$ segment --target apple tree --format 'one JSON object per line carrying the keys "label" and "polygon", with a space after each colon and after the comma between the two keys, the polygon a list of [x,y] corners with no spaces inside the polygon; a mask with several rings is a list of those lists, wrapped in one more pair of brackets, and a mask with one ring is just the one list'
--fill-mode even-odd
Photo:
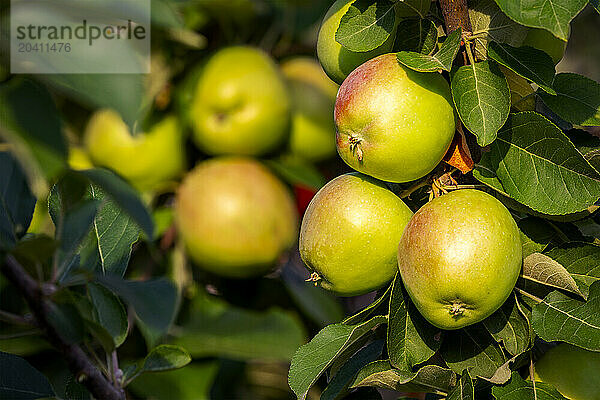
{"label": "apple tree", "polygon": [[[571,21],[584,9],[600,11],[597,2],[582,0],[521,2],[512,0],[438,1],[341,0],[334,3],[322,25],[317,49],[320,61],[331,78],[342,83],[335,112],[339,154],[353,169],[392,182],[387,186],[418,213],[424,216],[404,231],[398,255],[400,270],[391,284],[380,289],[372,304],[336,324],[328,325],[295,353],[289,372],[289,387],[302,399],[318,380],[326,385],[321,398],[341,398],[359,388],[376,387],[407,393],[428,392],[437,398],[554,399],[563,398],[592,399],[600,393],[598,369],[581,365],[597,365],[600,353],[600,251],[599,223],[600,175],[598,127],[600,123],[600,84],[582,75],[555,71],[569,38]],[[396,149],[393,134],[402,135],[402,119],[392,115],[411,92],[399,92],[392,82],[412,74],[421,83],[427,75],[443,78],[448,84],[457,118],[454,138],[443,160],[433,171],[412,181],[389,179],[395,172],[381,167],[416,151],[410,143]],[[454,283],[440,282],[440,265],[467,270],[472,263],[493,269],[491,279],[504,286],[507,280],[496,276],[512,274],[507,259],[496,263],[495,251],[519,255],[517,280],[487,318],[455,327],[437,324],[420,302],[429,292]],[[312,236],[325,232],[326,236],[303,238],[308,247],[326,238],[339,240],[340,246],[329,244],[322,249],[355,249],[355,257],[338,266],[316,258],[322,253],[315,251],[302,254],[309,267],[317,270],[310,281],[331,290],[332,282],[322,282],[330,276],[343,282],[354,268],[370,269],[368,252],[386,239],[358,246],[362,235],[350,227],[334,236],[323,224],[342,224],[332,216],[329,222],[318,193],[304,220]],[[459,236],[464,222],[470,217],[479,221],[488,200],[472,201],[470,210],[462,208],[473,189],[491,194],[507,208],[516,223],[518,250],[509,250],[508,225],[494,237],[496,248],[474,260],[444,253],[445,261],[432,261],[431,252],[444,252],[444,245],[436,247],[448,230],[460,233],[450,240],[463,245],[475,240],[484,248],[493,229],[473,230],[475,236]],[[425,114],[423,119],[442,115],[443,105],[420,107],[427,97],[421,94],[410,106]],[[474,294],[486,281],[466,278],[452,290]],[[330,212],[352,209],[352,202],[331,197]],[[444,212],[436,219],[424,214],[447,196]],[[346,120],[356,125],[347,130],[355,142],[346,147],[346,139],[340,137]],[[424,275],[407,277],[406,264],[416,263]],[[367,202],[366,195],[352,194],[357,210]],[[379,109],[362,100],[366,91],[379,92],[369,100],[375,101]],[[388,68],[381,60],[392,52],[397,65]],[[375,158],[389,150],[370,170],[368,157]],[[334,268],[347,274],[339,278],[326,268]],[[466,194],[453,202],[449,198],[461,191]],[[373,278],[365,275],[356,279],[365,284]],[[363,241],[376,237],[362,230]],[[385,139],[375,143],[376,128]],[[415,248],[425,234],[429,242]],[[412,122],[407,130],[421,130]],[[409,71],[396,75],[393,69]],[[373,140],[361,148],[361,141]],[[325,187],[334,190],[333,181]]]}

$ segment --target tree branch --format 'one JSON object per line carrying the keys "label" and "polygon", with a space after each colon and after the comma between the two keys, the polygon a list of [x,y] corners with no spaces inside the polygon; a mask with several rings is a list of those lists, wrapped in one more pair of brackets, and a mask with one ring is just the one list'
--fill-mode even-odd
{"label": "tree branch", "polygon": [[[440,0],[440,4],[446,28],[446,35],[461,27],[463,36],[466,34],[470,35],[472,31],[472,27],[471,25],[468,11],[467,0]],[[462,61],[461,65],[467,65],[469,61],[467,57],[465,40],[461,40],[461,47]]]}
{"label": "tree branch", "polygon": [[70,344],[63,339],[49,321],[48,317],[51,309],[51,304],[45,297],[39,285],[25,270],[12,255],[8,255],[2,265],[1,270],[8,280],[18,288],[29,306],[37,324],[42,330],[48,340],[56,349],[62,353],[71,371],[75,376],[78,382],[82,383],[96,399],[109,400],[125,400],[124,390],[115,388],[101,373],[77,344]]}
{"label": "tree branch", "polygon": [[460,27],[464,33],[467,32],[472,32],[472,29],[468,12],[467,0],[440,0],[440,5],[447,30],[446,34],[449,34]]}

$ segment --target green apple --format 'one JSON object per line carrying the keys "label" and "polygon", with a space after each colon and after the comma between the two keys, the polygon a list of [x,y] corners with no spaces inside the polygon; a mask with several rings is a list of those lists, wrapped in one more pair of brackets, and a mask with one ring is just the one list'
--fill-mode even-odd
{"label": "green apple", "polygon": [[340,87],[336,101],[334,114],[336,129],[337,150],[342,159],[355,170],[388,182],[405,182],[417,179],[431,172],[442,159],[451,144],[455,130],[455,115],[449,85],[441,74],[416,72],[399,64],[395,54],[385,54],[368,61],[352,72]]}
{"label": "green apple", "polygon": [[562,58],[566,48],[567,42],[564,41],[556,37],[547,30],[538,28],[529,28],[526,36],[521,46],[530,46],[543,51],[550,55],[554,63],[557,64]]}
{"label": "green apple", "polygon": [[333,121],[333,109],[338,86],[328,78],[317,61],[308,57],[297,57],[282,63],[281,69],[288,82],[292,98],[292,118],[289,145],[291,154],[298,156],[308,161],[317,162],[333,157],[336,153],[335,138],[335,129]]}
{"label": "green apple", "polygon": [[126,179],[135,187],[142,191],[151,191],[163,189],[180,176],[185,168],[185,155],[181,127],[174,115],[166,117],[152,127],[148,133],[139,133],[133,136],[128,127],[119,115],[114,111],[106,109],[95,112],[89,121],[84,134],[84,143],[88,154],[94,165],[105,167],[111,169]]}
{"label": "green apple", "polygon": [[324,18],[318,34],[317,45],[317,54],[320,62],[328,76],[334,81],[341,84],[348,74],[361,64],[370,59],[377,56],[391,51],[393,46],[395,35],[395,31],[391,34],[387,40],[376,49],[366,52],[354,52],[345,48],[335,40],[335,35],[342,18],[355,0],[337,0],[329,9]]}
{"label": "green apple", "polygon": [[281,69],[285,77],[289,80],[302,82],[312,87],[316,88],[330,98],[335,100],[339,87],[339,85],[331,80],[325,73],[322,67],[317,60],[311,57],[303,56],[297,56],[284,61],[281,65]]}
{"label": "green apple", "polygon": [[600,352],[593,352],[565,343],[561,343],[544,354],[542,358],[535,364],[535,379],[552,385],[564,396],[572,400],[600,400],[600,382],[599,378],[600,368]]}
{"label": "green apple", "polygon": [[316,284],[341,296],[353,296],[363,294],[378,289],[393,279],[397,272],[396,249],[404,228],[412,216],[412,212],[405,203],[387,188],[384,183],[365,175],[357,173],[350,173],[338,177],[329,182],[317,193],[308,206],[301,225],[299,245],[300,254],[309,269],[313,272],[312,279]]}
{"label": "green apple", "polygon": [[218,51],[206,62],[194,86],[189,113],[189,118],[193,131],[193,139],[200,149],[211,155],[229,154],[234,155],[262,155],[272,151],[285,142],[289,129],[291,101],[284,79],[272,59],[261,50],[250,47],[230,47]]}
{"label": "green apple", "polygon": [[407,291],[417,308],[428,321],[437,327],[449,330],[461,328],[481,321],[498,309],[509,296],[514,287],[522,267],[522,248],[519,229],[510,213],[499,200],[484,192],[471,189],[462,189],[441,196],[428,203],[416,212],[406,227],[398,248],[398,263],[401,276]]}
{"label": "green apple", "polygon": [[285,185],[259,162],[252,159],[237,157],[219,157],[202,162],[186,176],[177,192],[175,210],[175,219],[178,230],[191,258],[199,267],[216,274],[229,277],[242,278],[262,275],[274,267],[280,257],[296,240],[298,220],[294,200]]}

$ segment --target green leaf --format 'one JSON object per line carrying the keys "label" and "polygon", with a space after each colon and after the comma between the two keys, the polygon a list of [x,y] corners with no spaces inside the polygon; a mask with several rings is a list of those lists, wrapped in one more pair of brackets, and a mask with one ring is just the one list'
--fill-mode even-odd
{"label": "green leaf", "polygon": [[393,32],[395,25],[395,16],[394,3],[388,0],[355,0],[342,17],[338,28],[335,35],[336,41],[349,50],[356,52],[366,52],[375,49],[383,44]]}
{"label": "green leaf", "polygon": [[600,280],[600,246],[582,242],[570,242],[554,248],[547,252],[547,255],[558,262],[565,267],[577,283],[581,292],[587,297],[589,290],[589,286],[596,281]]}
{"label": "green leaf", "polygon": [[504,14],[500,9],[494,0],[477,0],[473,1],[469,1],[469,15],[473,32],[477,34],[475,41],[475,46],[474,51],[478,59],[483,60],[487,59],[487,49],[489,42],[493,41],[501,43],[506,43],[515,46],[519,46],[526,37],[528,28],[517,23]]}
{"label": "green leaf", "polygon": [[504,43],[491,42],[487,50],[488,57],[503,65],[524,78],[530,80],[536,84],[546,92],[552,95],[557,93],[552,87],[555,74],[555,68],[553,60],[549,55],[542,51],[529,46],[519,47],[514,47]]}
{"label": "green leaf", "polygon": [[382,352],[385,341],[381,340],[377,340],[369,344],[361,349],[355,354],[340,368],[324,390],[321,395],[320,400],[334,400],[340,398],[345,393],[359,371],[368,364],[378,359]]}
{"label": "green leaf", "polygon": [[541,284],[555,288],[562,289],[574,293],[583,297],[583,295],[579,289],[574,279],[562,265],[548,256],[540,253],[534,253],[524,258],[522,273],[521,277],[532,281]]}
{"label": "green leaf", "polygon": [[6,251],[11,249],[16,245],[18,238],[22,237],[26,232],[31,222],[36,200],[29,187],[27,180],[23,171],[11,153],[0,150],[0,251]]}
{"label": "green leaf", "polygon": [[[65,140],[62,134],[62,127],[58,111],[50,93],[43,86],[28,79],[13,79],[0,86],[0,109],[4,112],[0,120],[0,135],[15,146],[15,151],[30,180],[34,186],[41,185],[39,188],[34,187],[34,191],[39,196],[43,196],[41,184],[38,179],[49,180],[57,177],[66,166],[67,148]],[[48,189],[44,182],[44,189]]]}
{"label": "green leaf", "polygon": [[507,80],[496,64],[485,61],[460,67],[452,78],[451,84],[452,96],[461,120],[469,130],[477,137],[477,141],[480,146],[486,146],[495,140],[498,130],[504,125],[510,110],[510,91]]}
{"label": "green leaf", "polygon": [[113,339],[115,347],[119,347],[124,342],[127,336],[128,325],[127,314],[125,309],[119,299],[109,290],[100,285],[90,282],[87,286],[89,295],[96,312],[96,322],[106,330]]}
{"label": "green leaf", "polygon": [[294,266],[286,265],[281,272],[281,278],[291,297],[302,310],[305,314],[321,327],[323,327],[329,324],[338,322],[344,318],[344,311],[341,304],[337,298],[327,291],[312,285],[307,285],[304,278],[299,274]]}
{"label": "green leaf", "polygon": [[289,361],[298,347],[304,342],[306,334],[302,325],[292,314],[276,308],[272,308],[262,312],[248,310],[232,306],[224,301],[201,293],[195,298],[190,307],[190,319],[182,324],[182,329],[175,339],[174,343],[186,348],[194,358],[214,356],[238,360],[255,359],[285,361]]}
{"label": "green leaf", "polygon": [[121,208],[117,206],[114,200],[106,196],[101,188],[92,186],[91,190],[93,198],[104,202],[94,220],[94,226],[100,258],[102,273],[123,276],[128,266],[133,244],[139,239],[140,230],[138,226],[129,215],[124,212]]}
{"label": "green leaf", "polygon": [[50,308],[48,314],[48,320],[53,327],[59,334],[61,338],[70,344],[81,342],[84,338],[85,332],[84,322],[77,309],[73,304],[67,303],[50,303]]}
{"label": "green leaf", "polygon": [[594,7],[599,14],[600,12],[600,1],[598,0],[590,0],[589,3],[592,7]]}
{"label": "green leaf", "polygon": [[447,331],[441,350],[441,355],[448,365],[454,372],[459,373],[466,369],[474,376],[489,378],[493,376],[497,369],[501,367],[506,361],[501,349],[482,324],[475,324],[459,330]]}
{"label": "green leaf", "polygon": [[462,374],[460,379],[457,385],[448,395],[447,400],[475,400],[474,386],[473,381],[470,375],[468,370],[464,370]]}
{"label": "green leaf", "polygon": [[509,0],[495,0],[502,11],[515,21],[522,25],[546,29],[564,41],[568,41],[569,31],[569,25],[571,21],[585,6],[588,0],[531,0],[524,2]]}
{"label": "green leaf", "polygon": [[141,369],[144,372],[149,372],[166,371],[181,368],[191,362],[191,356],[184,348],[174,345],[159,345],[150,351],[150,352],[144,359]]}
{"label": "green leaf", "polygon": [[185,368],[154,374],[142,375],[137,378],[128,386],[128,390],[130,390],[142,398],[152,398],[158,400],[210,400],[210,390],[219,369],[219,361],[205,361],[207,362],[189,364]]}
{"label": "green leaf", "polygon": [[584,210],[600,198],[600,175],[584,158],[559,128],[542,116],[533,112],[523,112],[510,115],[507,122],[498,134],[498,138],[483,155],[473,174],[476,179],[538,212],[553,215],[563,215]]}
{"label": "green leaf", "polygon": [[166,332],[174,319],[177,307],[177,290],[171,281],[165,278],[153,279],[145,281],[134,281],[124,280],[118,277],[111,275],[97,276],[98,282],[118,295],[128,304],[134,309],[138,317],[145,323],[152,328],[160,332]]}
{"label": "green leaf", "polygon": [[92,182],[102,188],[105,194],[109,196],[118,206],[134,220],[143,231],[148,238],[152,238],[154,228],[151,216],[146,208],[133,188],[122,179],[110,171],[103,169],[91,169],[76,172],[86,177]]}
{"label": "green leaf", "polygon": [[542,252],[558,234],[556,232],[548,222],[540,218],[534,217],[527,217],[516,222],[520,230],[523,250],[523,258],[524,258],[533,253]]}
{"label": "green leaf", "polygon": [[408,18],[401,21],[398,25],[396,33],[396,39],[394,43],[394,51],[406,51],[429,55],[436,49],[438,34],[435,24],[430,20],[419,18]]}
{"label": "green leaf", "polygon": [[14,400],[33,400],[46,397],[53,397],[55,393],[45,376],[28,363],[25,359],[5,352],[0,352],[0,398]]}
{"label": "green leaf", "polygon": [[407,18],[418,16],[422,19],[425,19],[431,7],[431,0],[400,0],[396,2],[396,12],[398,17]]}
{"label": "green leaf", "polygon": [[91,108],[110,108],[116,110],[130,127],[139,119],[144,95],[144,74],[47,74],[38,76],[51,86],[73,99]]}
{"label": "green leaf", "polygon": [[600,85],[599,83],[584,76],[572,73],[559,73],[554,79],[553,87],[558,95],[554,96],[538,91],[538,93],[546,105],[562,119],[575,125],[588,126],[600,126]]}
{"label": "green leaf", "polygon": [[437,391],[448,392],[456,383],[456,375],[452,370],[435,365],[426,365],[422,367],[416,372],[408,370],[394,369],[387,360],[373,362],[364,367],[357,375],[351,387],[356,387],[373,386],[397,391],[408,392]]}
{"label": "green leaf", "polygon": [[524,380],[517,372],[513,372],[509,383],[503,386],[494,386],[492,389],[492,394],[496,400],[528,400],[532,399],[543,400],[564,400],[565,398],[554,388],[549,384],[537,381],[535,383],[535,390],[534,387],[533,382]]}
{"label": "green leaf", "polygon": [[427,322],[416,309],[404,289],[401,278],[398,273],[392,285],[391,299],[389,303],[389,317],[387,337],[387,349],[391,364],[398,369],[409,370],[416,365],[428,360],[440,348],[442,332]]}
{"label": "green leaf", "polygon": [[392,287],[390,284],[383,293],[379,296],[370,304],[355,314],[344,319],[341,323],[348,325],[354,325],[363,322],[374,314],[379,313],[383,315],[387,314],[389,308],[386,302],[387,302],[391,294]]}
{"label": "green leaf", "polygon": [[67,172],[64,176],[53,185],[48,196],[48,208],[49,214],[53,222],[56,226],[60,225],[61,221],[65,214],[69,212],[74,207],[80,204],[81,200],[90,200],[89,187],[89,181],[84,177]]}
{"label": "green leaf", "polygon": [[458,52],[460,47],[462,32],[460,28],[450,34],[443,43],[440,49],[435,55],[431,56],[419,53],[407,51],[402,51],[397,54],[397,60],[409,68],[421,72],[435,72],[440,70],[451,71],[452,63]]}
{"label": "green leaf", "polygon": [[[484,380],[497,385],[502,385],[509,381],[512,373],[511,366],[514,364],[523,365],[529,361],[530,354],[527,352],[514,356],[506,361],[503,365],[499,367],[491,378],[483,378]],[[534,337],[533,329],[529,336]]]}
{"label": "green leaf", "polygon": [[90,400],[91,396],[85,387],[85,386],[77,382],[73,375],[69,375],[65,387],[65,396],[67,400]]}
{"label": "green leaf", "polygon": [[600,282],[594,282],[590,287],[587,302],[574,299],[558,291],[554,291],[548,295],[532,309],[532,326],[539,337],[547,341],[563,341],[591,351],[600,351]]}
{"label": "green leaf", "polygon": [[520,311],[516,302],[515,296],[511,294],[508,300],[495,312],[489,317],[484,320],[483,324],[487,330],[497,342],[502,342],[506,351],[515,356],[524,352],[528,349],[531,342],[529,321]]}
{"label": "green leaf", "polygon": [[316,167],[296,157],[288,156],[277,159],[265,160],[266,165],[270,168],[285,181],[292,185],[298,184],[307,186],[314,189],[320,189],[326,182],[326,180]]}
{"label": "green leaf", "polygon": [[597,151],[600,147],[600,137],[594,136],[588,132],[580,129],[572,129],[572,130],[565,132],[569,138],[580,152],[585,155],[593,151]]}
{"label": "green leaf", "polygon": [[88,234],[91,228],[101,202],[94,200],[83,200],[81,203],[66,212],[57,226],[57,239],[60,243],[59,253],[57,255],[57,267],[58,275],[61,276],[73,261],[73,257]]}
{"label": "green leaf", "polygon": [[323,329],[308,343],[300,347],[292,359],[289,374],[289,385],[300,400],[305,398],[310,388],[319,377],[340,353],[354,342],[374,328],[379,325],[387,322],[387,317],[383,316],[376,316],[365,322],[357,325],[332,324]]}

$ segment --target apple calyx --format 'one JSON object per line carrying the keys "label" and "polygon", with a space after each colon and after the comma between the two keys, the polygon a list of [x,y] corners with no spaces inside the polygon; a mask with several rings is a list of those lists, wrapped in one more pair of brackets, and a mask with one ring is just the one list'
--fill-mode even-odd
{"label": "apple calyx", "polygon": [[469,307],[467,305],[462,302],[458,300],[453,300],[448,306],[448,311],[451,316],[455,319],[456,319],[460,318]]}
{"label": "apple calyx", "polygon": [[317,272],[312,272],[312,273],[309,278],[304,281],[309,282],[314,282],[314,285],[317,286],[319,281],[323,279],[322,278]]}
{"label": "apple calyx", "polygon": [[350,150],[353,154],[355,153],[359,162],[363,160],[363,153],[361,148],[360,145],[363,139],[355,135],[349,135],[349,137],[348,141]]}

